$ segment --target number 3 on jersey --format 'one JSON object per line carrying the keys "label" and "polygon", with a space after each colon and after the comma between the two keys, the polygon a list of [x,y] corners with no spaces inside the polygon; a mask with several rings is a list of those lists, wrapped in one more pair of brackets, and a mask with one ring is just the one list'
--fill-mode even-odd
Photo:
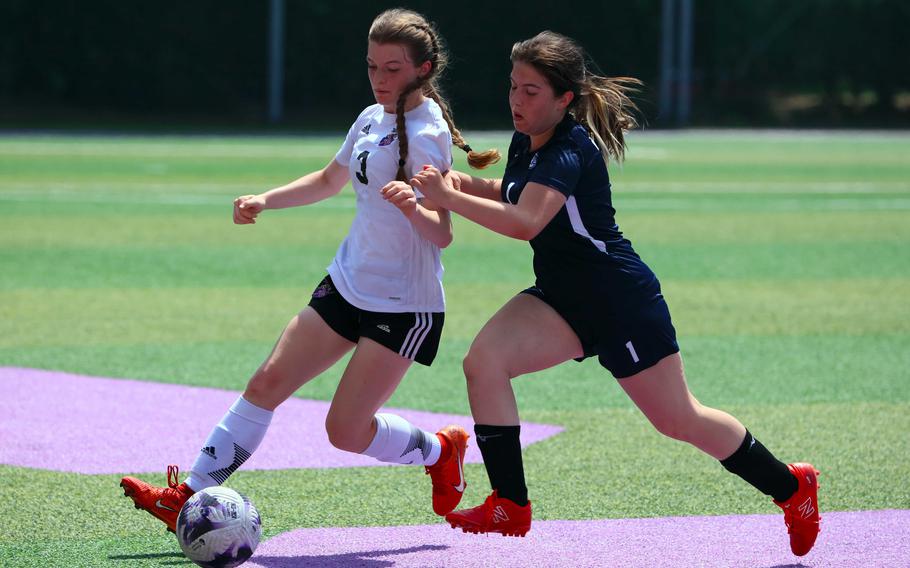
{"label": "number 3 on jersey", "polygon": [[365,185],[369,184],[368,183],[368,179],[366,173],[367,159],[369,155],[369,151],[363,151],[357,156],[357,160],[359,160],[361,165],[360,172],[356,172],[356,176],[359,182]]}

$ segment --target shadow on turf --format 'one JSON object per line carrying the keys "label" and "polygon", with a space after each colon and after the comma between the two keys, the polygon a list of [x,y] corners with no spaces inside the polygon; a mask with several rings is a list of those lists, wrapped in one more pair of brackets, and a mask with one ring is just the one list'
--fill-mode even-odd
{"label": "shadow on turf", "polygon": [[269,568],[328,568],[356,566],[366,568],[382,568],[394,566],[394,561],[375,558],[434,550],[439,551],[450,548],[444,545],[423,545],[414,547],[385,550],[366,551],[332,555],[303,556],[291,557],[274,557],[254,555],[251,561]]}
{"label": "shadow on turf", "polygon": [[191,562],[180,552],[168,552],[166,553],[154,553],[146,554],[124,555],[113,555],[108,557],[109,560],[125,560],[129,561],[134,560],[144,560],[161,559],[173,557],[182,559],[188,563]]}

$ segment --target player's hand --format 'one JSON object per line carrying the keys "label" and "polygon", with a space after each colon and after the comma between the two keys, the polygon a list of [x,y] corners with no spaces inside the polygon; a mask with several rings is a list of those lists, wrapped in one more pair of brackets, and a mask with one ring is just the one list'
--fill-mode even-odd
{"label": "player's hand", "polygon": [[235,224],[255,224],[256,218],[260,212],[264,210],[265,206],[265,201],[263,197],[258,195],[246,195],[236,198],[233,202],[233,220]]}
{"label": "player's hand", "polygon": [[417,173],[411,180],[411,185],[417,188],[427,197],[437,203],[441,202],[446,192],[454,191],[453,187],[446,183],[446,179],[440,171],[435,167],[426,165],[421,172]]}
{"label": "player's hand", "polygon": [[453,188],[456,191],[461,192],[461,178],[457,175],[455,171],[450,169],[443,176],[447,184]]}
{"label": "player's hand", "polygon": [[384,199],[396,207],[408,218],[415,214],[417,209],[417,197],[412,187],[405,183],[400,181],[392,181],[384,186],[381,190],[381,194]]}

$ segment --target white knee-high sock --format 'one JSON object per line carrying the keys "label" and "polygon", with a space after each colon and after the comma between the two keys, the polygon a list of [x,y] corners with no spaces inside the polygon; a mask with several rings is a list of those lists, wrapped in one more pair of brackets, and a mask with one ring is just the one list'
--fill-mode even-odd
{"label": "white knee-high sock", "polygon": [[441,445],[438,438],[435,434],[422,430],[414,426],[406,420],[396,415],[384,413],[379,413],[374,416],[377,428],[376,434],[370,445],[363,453],[384,462],[404,464],[415,464],[432,465],[436,463],[441,453]]}
{"label": "white knee-high sock", "polygon": [[194,463],[186,482],[193,491],[199,491],[207,487],[221,484],[250,457],[260,444],[269,426],[273,412],[259,407],[247,401],[241,396],[234,403],[216,427],[212,430]]}

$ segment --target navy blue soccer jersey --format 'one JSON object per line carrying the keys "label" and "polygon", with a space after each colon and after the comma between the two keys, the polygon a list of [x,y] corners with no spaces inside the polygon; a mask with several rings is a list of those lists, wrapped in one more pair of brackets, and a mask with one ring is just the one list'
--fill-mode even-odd
{"label": "navy blue soccer jersey", "polygon": [[550,305],[562,316],[579,338],[584,354],[579,360],[594,355],[617,378],[632,376],[679,350],[668,308],[655,275],[635,252],[616,224],[608,172],[601,152],[584,127],[568,116],[557,125],[552,138],[534,152],[530,150],[530,136],[518,133],[513,136],[501,188],[503,202],[517,204],[527,184],[533,182],[557,190],[566,197],[566,204],[530,243],[534,252],[535,286],[523,291]]}
{"label": "navy blue soccer jersey", "polygon": [[502,185],[502,200],[513,204],[517,203],[527,183],[534,182],[558,191],[566,196],[566,204],[530,243],[534,252],[534,268],[538,286],[546,290],[561,290],[567,292],[583,292],[593,286],[599,291],[608,284],[628,291],[649,283],[655,276],[633,250],[630,242],[624,238],[615,221],[615,210],[612,204],[609,175],[601,152],[584,127],[568,115],[557,126],[551,139],[535,151],[530,151],[530,136],[517,132],[513,135]]}

